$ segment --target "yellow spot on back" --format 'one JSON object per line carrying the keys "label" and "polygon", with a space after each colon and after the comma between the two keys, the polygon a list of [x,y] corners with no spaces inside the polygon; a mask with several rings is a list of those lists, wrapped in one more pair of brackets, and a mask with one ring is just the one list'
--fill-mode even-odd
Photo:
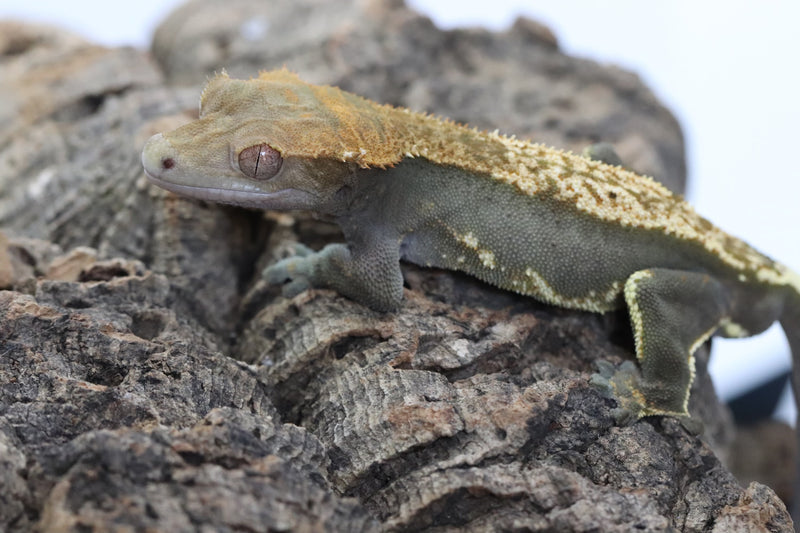
{"label": "yellow spot on back", "polygon": [[491,269],[494,269],[496,266],[496,262],[494,253],[488,250],[481,249],[478,255],[484,267]]}
{"label": "yellow spot on back", "polygon": [[474,249],[478,249],[478,240],[473,233],[469,232],[462,236],[457,237],[459,241],[463,243],[469,248]]}

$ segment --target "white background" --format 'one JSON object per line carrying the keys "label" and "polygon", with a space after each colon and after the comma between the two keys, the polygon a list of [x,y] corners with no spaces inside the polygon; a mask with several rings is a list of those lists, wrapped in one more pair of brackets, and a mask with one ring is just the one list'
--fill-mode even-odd
{"label": "white background", "polygon": [[[676,114],[686,134],[689,169],[689,198],[699,212],[729,232],[745,239],[762,251],[800,272],[800,165],[798,161],[800,118],[800,2],[793,0],[755,2],[740,0],[672,0],[668,2],[645,2],[638,0],[579,1],[445,0],[407,0],[410,5],[432,17],[439,27],[483,26],[502,31],[521,13],[546,24],[554,31],[564,52],[622,66],[638,73],[664,103]],[[103,44],[146,47],[154,27],[179,1],[170,0],[141,0],[130,2],[41,0],[37,1],[0,0],[0,18],[17,18],[47,22],[69,28]],[[742,391],[751,382],[774,375],[789,365],[788,347],[779,329],[774,327],[768,333],[751,340],[715,340],[712,368],[719,394],[727,399]],[[780,410],[781,418],[794,420],[787,394]]]}

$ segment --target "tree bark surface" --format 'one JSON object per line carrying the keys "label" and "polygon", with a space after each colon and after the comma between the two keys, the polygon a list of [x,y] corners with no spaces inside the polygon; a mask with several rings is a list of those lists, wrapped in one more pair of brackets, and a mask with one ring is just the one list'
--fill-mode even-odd
{"label": "tree bark surface", "polygon": [[192,119],[205,77],[224,68],[236,78],[285,65],[314,82],[334,84],[370,97],[578,151],[594,141],[613,142],[628,165],[682,191],[685,175],[682,134],[675,120],[633,73],[564,55],[548,28],[523,18],[502,34],[478,29],[443,31],[399,2],[197,0],[180,7],[157,28],[151,52],[97,46],[59,29],[0,21],[0,262],[0,452],[0,531],[77,531],[788,531],[791,520],[774,492],[757,482],[743,489],[720,461],[732,439],[729,416],[713,395],[702,348],[690,409],[705,426],[702,435],[691,434],[677,420],[653,418],[620,428],[611,414],[616,404],[589,385],[598,359],[618,364],[634,356],[625,313],[604,316],[557,309],[489,287],[467,276],[403,265],[407,288],[401,311],[378,314],[327,290],[308,291],[288,301],[259,280],[259,272],[299,241],[316,248],[342,238],[336,228],[305,215],[252,212],[184,200],[147,184],[138,160],[147,137]]}

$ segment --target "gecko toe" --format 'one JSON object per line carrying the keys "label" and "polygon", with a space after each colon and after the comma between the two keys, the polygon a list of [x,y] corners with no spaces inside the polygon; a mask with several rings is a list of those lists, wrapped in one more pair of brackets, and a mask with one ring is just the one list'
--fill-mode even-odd
{"label": "gecko toe", "polygon": [[[292,256],[267,267],[262,271],[262,277],[268,285],[283,285],[282,290],[282,294],[287,297],[292,297],[312,287],[310,280],[309,274],[312,268],[311,256]],[[313,254],[314,252],[309,249],[304,247]]]}
{"label": "gecko toe", "polygon": [[282,260],[275,264],[269,266],[262,271],[262,277],[267,284],[272,285],[279,285],[287,282],[291,280],[291,276],[289,272],[289,265],[285,264],[287,260]]}
{"label": "gecko toe", "polygon": [[298,280],[293,280],[286,284],[282,288],[282,294],[284,297],[291,298],[301,293],[306,290],[310,289],[311,287],[307,280],[303,279],[296,279]]}

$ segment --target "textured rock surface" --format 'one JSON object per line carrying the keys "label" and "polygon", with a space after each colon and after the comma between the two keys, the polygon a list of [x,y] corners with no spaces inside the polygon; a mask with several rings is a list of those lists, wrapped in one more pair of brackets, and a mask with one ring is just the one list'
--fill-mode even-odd
{"label": "textured rock surface", "polygon": [[[165,276],[145,270],[140,262],[97,262],[81,270],[80,281],[40,280],[26,284],[33,292],[0,291],[0,480],[0,524],[4,531],[29,531],[34,525],[41,531],[103,531],[126,527],[164,531],[191,531],[202,525],[217,530],[375,531],[374,519],[356,502],[335,496],[326,480],[330,462],[320,441],[304,429],[282,422],[269,398],[271,386],[251,367],[222,354],[205,328],[171,309],[178,294]],[[27,250],[31,242],[10,244]]]}
{"label": "textured rock surface", "polygon": [[632,74],[562,55],[548,29],[525,19],[501,35],[475,29],[444,32],[398,2],[202,0],[179,9],[157,29],[152,52],[98,47],[57,29],[0,22],[0,227],[0,375],[0,531],[83,531],[128,530],[187,531],[498,531],[782,531],[790,527],[785,509],[771,490],[756,483],[744,490],[711,451],[724,454],[731,433],[727,416],[714,397],[701,354],[691,411],[706,427],[700,438],[668,418],[618,428],[610,414],[614,404],[588,385],[596,359],[618,364],[632,355],[625,314],[604,316],[557,310],[494,289],[464,276],[406,266],[406,306],[397,314],[379,315],[327,291],[306,292],[289,302],[255,280],[261,267],[281,256],[297,240],[316,247],[339,238],[337,229],[303,215],[261,214],[184,201],[147,185],[138,162],[141,145],[149,135],[189,120],[207,72],[224,68],[237,77],[286,64],[310,80],[336,84],[388,103],[402,104],[578,150],[595,140],[613,141],[629,165],[680,188],[684,176],[682,139],[675,121]]}

